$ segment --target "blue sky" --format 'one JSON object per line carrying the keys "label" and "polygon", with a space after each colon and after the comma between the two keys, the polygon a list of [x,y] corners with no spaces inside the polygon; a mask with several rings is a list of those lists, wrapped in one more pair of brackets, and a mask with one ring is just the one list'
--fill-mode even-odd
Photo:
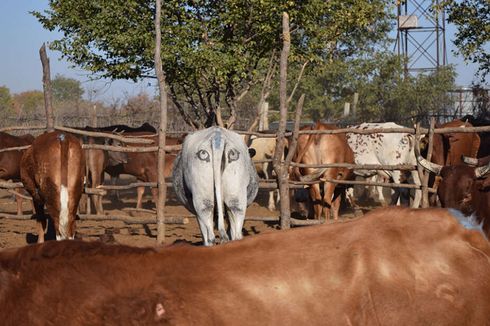
{"label": "blue sky", "polygon": [[[48,42],[60,37],[58,33],[44,30],[40,24],[29,12],[33,10],[42,11],[48,7],[48,0],[0,0],[0,40],[2,44],[0,54],[0,86],[7,86],[13,94],[29,90],[42,90],[42,69],[39,57],[39,49],[43,42]],[[129,97],[137,94],[144,90],[153,95],[155,88],[148,85],[148,81],[137,83],[126,81],[90,81],[90,75],[86,72],[72,67],[64,60],[60,60],[59,52],[47,51],[50,58],[52,79],[57,73],[62,75],[80,80],[87,93],[91,93],[93,98],[109,103],[113,103],[118,99],[123,101]],[[456,82],[460,86],[467,86],[471,84],[476,69],[476,65],[465,65],[461,58],[454,57],[450,51],[453,47],[451,40],[455,29],[448,25],[446,36],[449,63],[455,64],[458,75]]]}

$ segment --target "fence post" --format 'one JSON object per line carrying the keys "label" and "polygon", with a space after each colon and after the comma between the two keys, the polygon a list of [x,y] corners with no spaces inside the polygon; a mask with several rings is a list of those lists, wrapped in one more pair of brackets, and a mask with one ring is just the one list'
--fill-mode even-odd
{"label": "fence post", "polygon": [[273,164],[278,180],[281,199],[280,200],[280,219],[281,229],[286,229],[290,228],[291,222],[290,218],[289,195],[288,172],[284,163],[282,160],[284,152],[284,148],[287,141],[285,137],[286,125],[288,109],[287,102],[287,72],[288,58],[290,47],[289,16],[286,12],[284,12],[282,18],[283,47],[280,59],[280,118],[275,151],[273,160]]}
{"label": "fence post", "polygon": [[44,42],[39,51],[42,65],[43,69],[43,86],[46,117],[46,127],[48,131],[54,131],[54,120],[52,104],[52,92],[50,76],[50,69],[49,58],[47,57],[45,44]]}
{"label": "fence post", "polygon": [[166,186],[164,174],[165,162],[165,148],[167,117],[167,95],[165,85],[165,76],[163,70],[161,58],[161,28],[160,24],[161,18],[161,0],[156,0],[155,27],[155,50],[154,55],[155,65],[155,69],[158,81],[159,88],[160,118],[158,144],[158,162],[157,166],[158,172],[158,191],[157,214],[157,244],[163,244],[165,240],[165,214],[164,214],[166,195]]}
{"label": "fence post", "polygon": [[[428,185],[430,172],[425,170],[424,175],[422,182],[422,208],[425,208],[430,206],[428,193]],[[435,124],[435,119],[436,118],[432,117],[430,123],[429,131],[428,136],[428,148],[426,160],[431,161],[431,158],[433,150],[433,140]]]}
{"label": "fence post", "polygon": [[[422,166],[420,165],[418,161],[417,162],[417,169],[419,177],[419,179],[421,182],[421,193],[422,191],[421,206],[422,208],[428,207],[427,197],[424,197],[424,194],[427,193],[427,184],[424,184],[424,170]],[[419,146],[420,142],[421,132],[420,122],[417,122],[415,130],[415,136],[416,140],[415,142],[415,146]],[[416,153],[417,153],[421,150],[417,148]]]}

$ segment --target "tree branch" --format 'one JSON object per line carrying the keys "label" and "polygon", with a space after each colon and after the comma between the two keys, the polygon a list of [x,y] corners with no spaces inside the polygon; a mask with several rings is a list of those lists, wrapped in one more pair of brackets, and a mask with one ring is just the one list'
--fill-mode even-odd
{"label": "tree branch", "polygon": [[289,103],[290,103],[299,84],[302,78],[302,76],[304,72],[305,68],[309,62],[309,60],[307,60],[302,66],[302,67],[299,74],[298,78],[294,87],[287,101]]}

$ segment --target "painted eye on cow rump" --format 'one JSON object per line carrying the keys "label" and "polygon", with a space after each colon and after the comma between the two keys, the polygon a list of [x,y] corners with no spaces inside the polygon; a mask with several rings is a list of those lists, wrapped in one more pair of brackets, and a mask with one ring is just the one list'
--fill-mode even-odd
{"label": "painted eye on cow rump", "polygon": [[237,150],[233,149],[231,149],[228,153],[227,155],[228,159],[228,163],[230,163],[239,159],[240,154]]}
{"label": "painted eye on cow rump", "polygon": [[209,153],[205,150],[199,150],[196,154],[197,158],[202,161],[209,162],[210,162],[210,157]]}

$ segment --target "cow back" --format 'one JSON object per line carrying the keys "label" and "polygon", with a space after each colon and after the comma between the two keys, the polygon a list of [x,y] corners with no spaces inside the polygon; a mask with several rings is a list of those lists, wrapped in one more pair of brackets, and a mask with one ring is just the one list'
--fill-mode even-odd
{"label": "cow back", "polygon": [[[490,312],[490,276],[489,270],[490,245],[478,232],[464,229],[448,211],[443,209],[414,210],[397,208],[376,210],[355,221],[283,231],[251,237],[224,245],[210,248],[179,246],[163,248],[158,252],[133,250],[96,243],[70,244],[63,242],[23,248],[17,251],[0,252],[0,298],[2,322],[9,325],[42,324],[55,319],[60,325],[88,321],[92,324],[250,325],[325,324],[369,325],[373,324],[406,325],[487,325]],[[54,278],[56,286],[46,281]],[[73,249],[64,250],[69,244]]]}

